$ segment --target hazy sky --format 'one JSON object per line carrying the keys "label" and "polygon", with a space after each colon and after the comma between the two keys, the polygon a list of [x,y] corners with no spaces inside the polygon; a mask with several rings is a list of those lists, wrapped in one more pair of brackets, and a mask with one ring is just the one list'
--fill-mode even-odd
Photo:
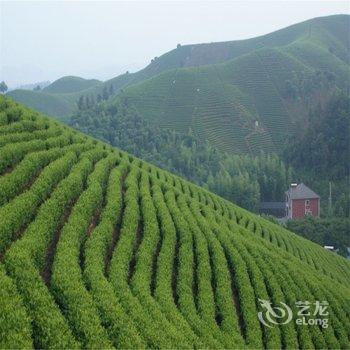
{"label": "hazy sky", "polygon": [[349,3],[345,1],[168,1],[151,2],[147,1],[112,1],[108,2],[96,1],[0,1],[0,80],[6,80],[11,86],[44,80],[53,80],[64,75],[77,75],[102,79],[110,78],[127,70],[134,71],[146,65],[152,58],[172,49],[179,43],[183,44],[243,39],[264,34],[313,17],[344,13],[349,13]]}

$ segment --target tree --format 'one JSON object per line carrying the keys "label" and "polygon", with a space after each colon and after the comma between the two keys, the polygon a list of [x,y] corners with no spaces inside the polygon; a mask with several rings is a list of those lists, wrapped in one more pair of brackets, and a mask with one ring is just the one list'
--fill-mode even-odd
{"label": "tree", "polygon": [[112,83],[109,87],[109,97],[113,95],[114,93],[114,87]]}
{"label": "tree", "polygon": [[85,99],[85,106],[88,110],[89,107],[91,107],[90,100],[89,96],[86,96]]}
{"label": "tree", "polygon": [[84,108],[84,97],[85,96],[81,95],[78,100],[77,102],[78,108],[78,110],[83,110]]}
{"label": "tree", "polygon": [[[156,125],[151,124],[139,114],[132,104],[127,104],[127,99],[122,98],[108,103],[95,104],[91,107],[78,110],[71,120],[71,124],[77,128],[137,156],[185,177],[201,186],[205,186],[220,195],[250,210],[257,210],[260,198],[264,201],[282,200],[284,191],[288,186],[291,169],[286,167],[277,155],[266,155],[262,153],[255,157],[248,155],[233,155],[219,151],[206,142],[200,140],[190,127],[187,133],[180,133],[173,130],[163,129]],[[91,95],[88,101],[91,105]],[[98,100],[103,97],[97,95]]]}
{"label": "tree", "polygon": [[37,85],[36,88],[35,86],[33,90],[36,91],[40,91],[41,89],[40,85]]}
{"label": "tree", "polygon": [[102,92],[102,96],[103,100],[107,100],[109,96],[108,93],[107,87],[105,85]]}
{"label": "tree", "polygon": [[5,93],[8,89],[8,87],[4,81],[3,80],[0,84],[0,91],[1,93]]}
{"label": "tree", "polygon": [[95,104],[95,99],[94,95],[90,95],[89,108],[92,108]]}

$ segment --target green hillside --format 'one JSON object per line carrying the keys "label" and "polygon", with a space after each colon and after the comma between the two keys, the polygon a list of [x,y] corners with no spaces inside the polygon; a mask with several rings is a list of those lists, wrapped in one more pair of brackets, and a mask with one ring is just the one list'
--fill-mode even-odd
{"label": "green hillside", "polygon": [[[222,63],[194,68],[185,68],[169,70],[152,78],[132,86],[125,90],[121,97],[136,107],[141,114],[161,126],[184,132],[191,128],[197,136],[204,140],[208,140],[219,149],[236,153],[255,153],[260,150],[269,151],[280,150],[287,136],[294,133],[296,120],[300,116],[292,109],[287,82],[312,79],[321,71],[333,76],[337,86],[344,87],[347,83],[350,76],[349,57],[349,43],[345,39],[347,35],[346,26],[349,22],[349,16],[331,16],[312,20],[260,37],[241,42],[233,42],[203,45],[209,49],[210,45],[218,46],[216,52],[224,52],[223,45],[228,49],[225,58],[237,57]],[[200,46],[194,46],[193,51],[200,50]],[[222,56],[217,62],[225,60]],[[202,56],[206,57],[202,48]],[[195,62],[191,59],[189,65]]]}
{"label": "green hillside", "polygon": [[57,117],[62,121],[67,121],[75,108],[76,108],[76,102],[79,96],[80,92],[92,87],[102,84],[101,82],[95,79],[88,80],[78,77],[69,76],[58,79],[43,89],[38,91],[28,90],[13,90],[6,94],[15,100],[48,115]]}
{"label": "green hillside", "polygon": [[40,91],[26,90],[13,90],[6,94],[16,101],[51,116],[61,116],[58,118],[64,121],[68,120],[70,115],[72,111],[72,105],[71,101],[61,97],[60,95],[45,93]]}
{"label": "green hillside", "polygon": [[[81,90],[68,93],[67,88],[62,95],[55,92],[57,100],[62,102],[53,104],[47,95],[40,95],[43,106],[32,104],[33,97],[16,91],[8,94],[16,100],[60,119],[68,117],[76,109],[76,102],[81,95],[96,97],[113,84],[114,94],[121,92],[127,87],[156,76],[164,72],[173,78],[176,69],[187,67],[198,67],[239,60],[235,68],[229,64],[218,76],[214,72],[201,73],[198,83],[195,76],[190,78],[186,84],[203,84],[203,79],[212,79],[214,85],[201,87],[210,94],[214,104],[223,103],[223,111],[214,111],[213,122],[205,120],[204,123],[215,123],[215,118],[221,118],[219,113],[224,113],[226,119],[232,119],[224,138],[222,148],[238,152],[262,147],[268,149],[277,147],[275,140],[282,139],[280,135],[271,134],[267,127],[275,122],[267,119],[281,117],[280,125],[287,119],[290,125],[288,111],[276,100],[281,99],[281,90],[287,77],[303,76],[307,72],[311,73],[317,70],[326,70],[334,73],[338,78],[338,83],[345,83],[349,73],[349,43],[348,38],[349,16],[344,14],[313,19],[293,25],[269,34],[246,40],[179,46],[171,51],[153,59],[148,66],[136,73],[126,73],[104,82]],[[182,120],[184,116],[181,111],[187,113],[197,106],[193,100],[191,106],[183,105],[180,94],[169,98],[176,98],[175,106],[177,111],[170,111],[173,116],[165,116],[170,120],[169,125],[179,123],[176,119]],[[223,83],[218,91],[214,84],[219,85],[222,75],[227,73],[226,69],[232,68],[233,72],[241,69],[242,64],[246,72],[240,76],[241,81],[248,74],[247,82],[242,82],[249,85],[241,91],[240,82],[233,80]],[[262,89],[275,90],[270,102],[270,92],[255,98],[266,100],[266,104],[271,106],[270,110],[262,112],[259,108],[266,108],[259,106],[254,109],[255,93]],[[158,104],[157,99],[161,98],[164,105],[164,91],[159,92],[153,88],[156,97],[145,104]],[[216,134],[221,134],[220,130],[211,131],[199,130],[203,137],[216,138]],[[262,128],[252,131],[251,121],[255,119],[262,120]],[[159,77],[161,83],[169,89],[173,80],[164,81]],[[246,124],[242,133],[236,123]],[[232,131],[235,137],[239,133],[239,140],[230,140]],[[206,91],[199,98],[199,103],[206,98]],[[193,117],[200,123],[202,115]],[[212,105],[199,106],[202,110]],[[207,114],[204,119],[211,119],[211,115]],[[161,113],[168,113],[167,106]],[[217,70],[216,65],[209,70]],[[44,107],[50,104],[50,110]],[[157,109],[149,113],[158,113]],[[191,85],[182,87],[190,89]],[[210,80],[205,84],[212,85]],[[185,116],[188,120],[192,115]],[[153,82],[158,85],[158,79]],[[63,92],[59,86],[58,92]],[[68,111],[62,112],[68,106]],[[222,90],[226,91],[222,97]],[[50,89],[57,84],[53,83]],[[221,97],[216,100],[217,94]],[[162,124],[167,125],[168,120]],[[183,90],[180,85],[178,90]]]}
{"label": "green hillside", "polygon": [[[284,69],[291,60],[283,54],[277,50],[268,50],[264,49],[221,65],[214,65],[196,68],[172,70],[128,88],[121,94],[117,98],[136,108],[144,118],[162,127],[174,129],[180,132],[186,132],[190,129],[203,140],[207,140],[219,149],[229,152],[238,153],[257,153],[261,150],[270,152],[278,150],[287,136],[294,132],[295,117],[288,108],[287,103],[282,97],[285,87],[278,88],[278,84],[283,85],[279,80],[282,73],[286,79],[292,79],[296,73],[301,76],[311,74],[312,70],[299,66],[300,72],[289,69]],[[276,63],[269,72],[271,59]]]}
{"label": "green hillside", "polygon": [[254,51],[258,49],[285,46],[293,43],[298,40],[310,37],[316,40],[317,44],[328,48],[332,48],[334,54],[345,62],[349,60],[349,44],[348,37],[349,15],[332,15],[334,16],[321,17],[308,20],[265,35],[249,39],[223,42],[188,45],[180,46],[154,60],[144,71],[152,71],[157,74],[168,69],[184,67],[191,67],[219,63],[236,58],[240,56]]}
{"label": "green hillside", "polygon": [[51,93],[72,93],[87,89],[94,86],[99,85],[101,82],[95,79],[86,79],[79,77],[71,76],[67,76],[59,79],[55,81],[43,89],[44,92]]}
{"label": "green hillside", "polygon": [[[255,349],[276,348],[350,348],[350,262],[274,224],[248,212],[219,197],[173,175],[1,97],[0,102],[0,326],[0,348],[250,348]],[[315,325],[303,326],[296,323],[298,301],[309,301],[313,307],[317,301],[328,302],[328,316],[320,316],[322,322],[328,319],[327,327]],[[277,305],[288,304],[295,315],[291,322],[268,327],[259,323],[258,312],[266,311],[258,299]]]}

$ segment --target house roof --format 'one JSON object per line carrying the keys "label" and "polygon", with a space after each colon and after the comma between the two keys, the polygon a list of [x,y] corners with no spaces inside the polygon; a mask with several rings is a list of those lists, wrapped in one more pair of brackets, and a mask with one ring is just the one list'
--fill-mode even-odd
{"label": "house roof", "polygon": [[290,197],[292,199],[309,199],[320,198],[320,196],[318,195],[304,184],[302,183],[301,183],[296,186],[288,188],[290,189],[286,192]]}
{"label": "house roof", "polygon": [[280,210],[281,209],[285,209],[286,205],[285,202],[261,202],[259,208],[262,209],[276,209]]}

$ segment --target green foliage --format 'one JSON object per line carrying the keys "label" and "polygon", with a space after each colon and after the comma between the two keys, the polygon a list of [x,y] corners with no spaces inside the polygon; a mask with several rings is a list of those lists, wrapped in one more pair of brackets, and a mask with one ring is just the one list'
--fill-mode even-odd
{"label": "green foliage", "polygon": [[141,348],[146,346],[140,334],[126,314],[120,302],[116,299],[112,286],[105,275],[105,258],[109,246],[112,242],[116,223],[120,221],[121,217],[122,203],[121,193],[122,177],[126,171],[126,163],[123,164],[112,170],[109,178],[107,191],[106,195],[107,199],[106,205],[101,214],[100,223],[86,241],[85,260],[85,268],[84,275],[92,295],[100,312],[101,318],[106,327],[115,347],[120,348]]}
{"label": "green foliage", "polygon": [[22,299],[18,292],[14,283],[6,274],[2,266],[0,266],[0,281],[1,285],[0,292],[0,308],[1,312],[0,317],[0,348],[32,348],[33,344],[31,331],[30,320],[24,307]]}
{"label": "green foliage", "polygon": [[44,92],[44,90],[39,91],[25,90],[11,90],[6,95],[10,97],[16,101],[25,105],[29,107],[51,116],[59,116],[59,119],[63,121],[68,119],[69,115],[71,114],[74,107],[74,103],[70,102],[69,100],[62,97],[58,94],[51,94]]}
{"label": "green foliage", "polygon": [[[65,315],[74,329],[78,338],[82,343],[85,348],[111,348],[112,346],[108,339],[106,330],[102,326],[98,313],[91,296],[85,288],[79,263],[81,248],[85,241],[88,228],[94,214],[101,206],[103,197],[102,194],[102,188],[105,184],[105,179],[108,174],[108,170],[111,165],[107,157],[97,163],[94,170],[89,177],[87,182],[88,186],[86,190],[81,195],[74,206],[68,221],[63,228],[57,246],[55,257],[52,268],[51,287],[53,293],[56,299],[62,307],[66,310]],[[79,308],[75,307],[79,304]]]}
{"label": "green foliage", "polygon": [[[311,186],[321,197],[321,201],[323,214],[349,218],[350,212],[349,200],[350,196],[349,190],[350,156],[350,146],[349,142],[350,128],[350,119],[349,110],[350,100],[349,96],[344,93],[335,93],[326,104],[315,107],[311,110],[308,120],[307,126],[299,136],[291,139],[284,152],[284,157],[285,161],[293,166],[301,178]],[[332,183],[333,208],[329,208],[327,200],[329,196],[329,182]]]}
{"label": "green foliage", "polygon": [[[0,98],[1,130],[7,141],[0,149],[12,153],[15,159],[7,158],[11,166],[0,177],[0,185],[5,193],[0,204],[0,346],[4,348],[121,348],[183,348],[208,349],[237,348],[242,349],[287,348],[349,348],[350,311],[349,302],[350,266],[347,260],[261,217],[255,215],[206,190],[98,141],[53,122],[4,98]],[[298,311],[295,302],[307,300],[311,302],[326,300],[329,304],[328,328],[299,326],[294,322]],[[294,318],[290,323],[269,328],[260,324],[257,315],[264,310],[258,299],[270,300],[277,307],[282,302],[288,304],[294,312]],[[259,170],[263,158],[256,158],[253,163],[242,164]],[[18,134],[28,138],[28,129],[35,126],[32,139],[21,142]],[[38,149],[30,145],[37,140],[46,145]],[[276,158],[264,158],[265,163],[275,164]],[[346,230],[337,223],[333,225],[336,231]],[[54,127],[59,131],[54,137],[51,133]]]}
{"label": "green foliage", "polygon": [[35,219],[29,226],[24,236],[13,244],[5,256],[5,265],[9,274],[15,281],[24,299],[26,305],[30,312],[31,319],[36,330],[34,335],[35,343],[42,348],[52,348],[56,347],[67,348],[76,348],[78,345],[68,325],[50,292],[42,276],[46,265],[50,267],[50,259],[46,256],[46,252],[50,249],[51,240],[55,233],[59,228],[60,221],[67,207],[70,207],[83,188],[83,184],[87,176],[91,170],[91,164],[87,158],[83,158],[80,162],[75,165],[68,177],[61,182],[48,200],[41,207]]}
{"label": "green foliage", "polygon": [[180,175],[250,210],[256,210],[260,201],[279,201],[283,199],[284,192],[290,183],[292,170],[286,168],[277,155],[266,155],[262,153],[255,156],[233,155],[218,151],[207,143],[201,141],[190,132],[186,134],[161,129],[150,124],[139,116],[135,111],[131,112],[126,106],[117,104],[113,105],[97,104],[91,109],[79,111],[72,118],[71,125],[79,130],[94,136],[109,143],[172,172]]}
{"label": "green foliage", "polygon": [[[91,96],[96,100],[103,96],[103,91],[113,85],[114,91],[109,95],[123,93],[127,87],[149,79],[148,83],[142,89],[127,92],[127,96],[135,100],[141,112],[151,119],[157,117],[156,123],[182,131],[193,121],[192,129],[203,139],[210,139],[214,146],[222,150],[238,152],[275,149],[291,129],[294,114],[290,112],[285,100],[281,99],[284,95],[286,81],[294,81],[295,77],[305,76],[319,70],[326,70],[335,74],[337,83],[346,84],[349,72],[348,27],[350,18],[346,15],[339,15],[311,19],[266,35],[246,40],[239,40],[204,44],[182,45],[156,58],[145,68],[135,73],[127,72],[102,83],[95,80],[87,80],[76,77],[63,77],[41,91],[14,90],[7,93],[14,99],[30,107],[63,120],[68,120],[69,115],[73,113],[80,95]],[[259,120],[260,128],[256,131],[254,125],[255,120]],[[162,72],[168,72],[168,78],[161,77]],[[224,64],[230,61],[234,61],[233,66]],[[207,67],[201,70],[197,72],[197,67]]]}
{"label": "green foliage", "polygon": [[0,86],[0,93],[5,93],[8,89],[7,84],[3,81],[1,81]]}
{"label": "green foliage", "polygon": [[0,208],[0,215],[2,218],[0,225],[0,253],[3,253],[8,244],[15,238],[15,234],[23,227],[29,223],[35,213],[38,206],[46,199],[57,184],[61,180],[68,174],[72,166],[76,160],[76,154],[72,152],[68,152],[64,157],[60,158],[49,165],[45,169],[36,180],[29,190],[22,193],[12,201]]}
{"label": "green foliage", "polygon": [[[173,55],[185,54],[186,68],[181,68],[180,62],[160,74],[127,87],[116,99],[127,101],[128,106],[136,108],[143,118],[152,123],[163,128],[169,128],[185,134],[190,128],[201,141],[208,141],[217,149],[231,153],[249,153],[258,154],[262,150],[266,152],[280,152],[288,136],[298,134],[297,121],[305,121],[309,107],[325,100],[331,91],[347,87],[348,78],[350,73],[348,59],[339,59],[335,53],[328,51],[329,42],[319,37],[316,30],[309,29],[314,25],[322,27],[323,23],[316,21],[317,24],[305,22],[289,29],[289,35],[284,35],[288,29],[266,36],[261,43],[261,38],[252,39],[245,43],[243,52],[237,55],[233,47],[240,46],[241,42],[216,44],[215,52],[220,56],[220,48],[226,47],[227,58],[222,57],[208,65],[193,67],[201,64],[192,61],[196,47],[189,46],[175,50]],[[339,50],[348,56],[347,45],[340,45]],[[343,31],[334,34],[343,37]],[[201,51],[210,48],[202,45]],[[278,41],[273,34],[280,36]],[[347,21],[343,16],[340,21]],[[336,21],[336,16],[331,19]]]}
{"label": "green foliage", "polygon": [[350,226],[350,218],[322,218],[320,219],[311,217],[307,217],[300,220],[291,220],[287,221],[286,226],[289,230],[294,232],[310,240],[323,246],[327,245],[329,246],[333,246],[337,249],[339,249],[339,253],[345,257],[348,256],[347,247],[350,247],[350,238],[349,234]]}
{"label": "green foliage", "polygon": [[86,79],[78,77],[72,76],[65,76],[55,81],[43,89],[44,92],[56,94],[65,94],[72,93],[87,89],[100,84],[100,81],[93,79]]}

